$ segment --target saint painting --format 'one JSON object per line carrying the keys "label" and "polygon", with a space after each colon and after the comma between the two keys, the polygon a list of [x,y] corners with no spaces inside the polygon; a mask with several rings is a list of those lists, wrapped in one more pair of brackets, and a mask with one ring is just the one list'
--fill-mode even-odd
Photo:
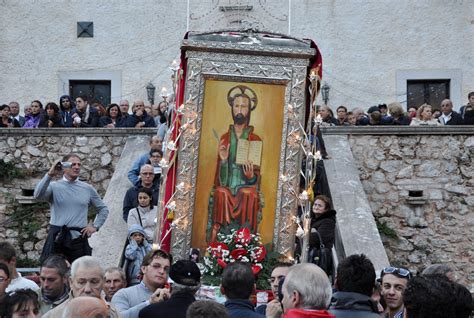
{"label": "saint painting", "polygon": [[255,233],[259,233],[265,245],[272,242],[274,232],[275,212],[278,200],[277,189],[281,154],[283,119],[283,110],[285,95],[285,85],[248,82],[242,82],[208,79],[205,83],[200,134],[198,165],[196,180],[191,246],[204,250],[210,242],[216,240],[217,233],[227,233],[229,226],[247,226]]}
{"label": "saint painting", "polygon": [[235,221],[241,225],[246,224],[250,225],[252,231],[256,233],[258,224],[261,218],[261,211],[263,207],[263,200],[259,199],[262,195],[260,190],[261,166],[261,158],[263,143],[261,138],[253,132],[254,128],[250,123],[252,113],[258,105],[258,98],[255,92],[250,87],[243,85],[237,85],[229,90],[227,94],[227,102],[232,116],[233,122],[225,133],[220,137],[217,152],[217,165],[213,187],[209,199],[209,224],[208,233],[210,242],[215,241],[220,230]]}

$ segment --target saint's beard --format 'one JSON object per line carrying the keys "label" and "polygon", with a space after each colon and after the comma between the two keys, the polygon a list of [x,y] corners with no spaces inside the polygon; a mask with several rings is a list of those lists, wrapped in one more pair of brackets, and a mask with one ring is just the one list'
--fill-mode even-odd
{"label": "saint's beard", "polygon": [[235,124],[237,125],[248,124],[250,119],[250,115],[244,116],[244,115],[240,113],[236,115],[233,114],[234,125]]}

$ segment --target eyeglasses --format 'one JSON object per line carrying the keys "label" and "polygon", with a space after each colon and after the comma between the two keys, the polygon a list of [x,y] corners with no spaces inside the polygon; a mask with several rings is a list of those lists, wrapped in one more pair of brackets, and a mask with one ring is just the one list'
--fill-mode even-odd
{"label": "eyeglasses", "polygon": [[381,277],[383,277],[383,275],[388,274],[393,274],[400,277],[404,278],[411,279],[412,275],[410,271],[404,268],[390,267],[385,267],[381,272],[380,278]]}

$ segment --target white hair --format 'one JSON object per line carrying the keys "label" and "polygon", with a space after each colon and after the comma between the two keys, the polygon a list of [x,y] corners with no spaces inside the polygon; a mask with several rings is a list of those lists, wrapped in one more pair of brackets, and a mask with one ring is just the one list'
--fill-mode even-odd
{"label": "white hair", "polygon": [[332,289],[327,275],[321,268],[314,264],[308,263],[292,265],[285,279],[286,292],[291,295],[295,290],[300,295],[300,303],[298,308],[307,309],[320,310],[327,309],[330,303],[332,295]]}
{"label": "white hair", "polygon": [[101,266],[100,261],[96,257],[90,256],[83,256],[79,258],[75,260],[74,260],[71,266],[71,278],[75,279],[74,278],[76,273],[79,268],[99,268],[101,273],[101,277],[105,276],[104,275],[104,271],[102,267]]}

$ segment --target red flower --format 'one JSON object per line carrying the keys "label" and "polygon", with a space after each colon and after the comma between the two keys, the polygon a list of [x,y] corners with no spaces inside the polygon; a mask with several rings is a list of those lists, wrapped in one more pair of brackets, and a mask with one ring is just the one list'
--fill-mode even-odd
{"label": "red flower", "polygon": [[224,268],[228,265],[227,264],[226,262],[219,258],[217,260],[218,265],[222,268]]}
{"label": "red flower", "polygon": [[224,255],[222,255],[223,250],[229,250],[229,248],[225,243],[217,242],[211,242],[209,245],[211,249],[211,252],[212,256],[219,258],[220,258]]}
{"label": "red flower", "polygon": [[236,243],[244,244],[245,245],[249,243],[251,239],[251,237],[250,230],[247,228],[242,228],[236,231],[234,239]]}
{"label": "red flower", "polygon": [[237,260],[243,256],[247,255],[248,251],[243,248],[235,248],[230,254],[231,257]]}
{"label": "red flower", "polygon": [[254,275],[257,275],[260,271],[262,268],[261,266],[257,265],[256,266],[255,264],[251,266],[252,271]]}
{"label": "red flower", "polygon": [[256,262],[260,262],[265,258],[266,254],[266,250],[264,246],[262,245],[261,245],[254,251],[255,253],[255,260]]}

